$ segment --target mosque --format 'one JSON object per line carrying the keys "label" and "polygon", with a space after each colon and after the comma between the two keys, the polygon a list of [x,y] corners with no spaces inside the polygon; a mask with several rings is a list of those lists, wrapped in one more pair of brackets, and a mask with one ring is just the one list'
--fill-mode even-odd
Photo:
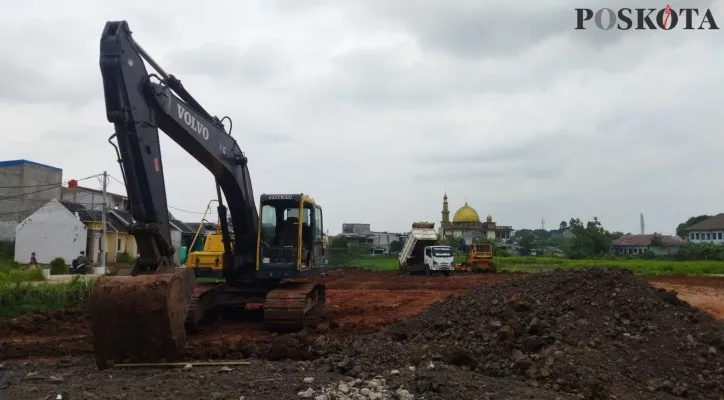
{"label": "mosque", "polygon": [[443,199],[442,214],[442,219],[440,227],[440,237],[448,237],[461,238],[465,240],[466,244],[472,243],[474,239],[481,237],[485,237],[491,240],[506,241],[512,237],[514,229],[510,226],[502,226],[493,221],[492,215],[488,215],[485,222],[481,222],[479,215],[475,209],[468,205],[467,201],[455,212],[452,222],[450,220],[450,212],[448,206],[448,197],[445,192]]}

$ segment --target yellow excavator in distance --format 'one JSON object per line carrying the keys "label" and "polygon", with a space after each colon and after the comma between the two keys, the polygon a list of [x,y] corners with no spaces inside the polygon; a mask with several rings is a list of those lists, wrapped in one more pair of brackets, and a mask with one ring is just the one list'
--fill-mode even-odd
{"label": "yellow excavator in distance", "polygon": [[468,246],[468,251],[464,262],[456,265],[455,270],[457,272],[485,272],[496,273],[497,269],[494,262],[494,258],[493,243],[473,243]]}
{"label": "yellow excavator in distance", "polygon": [[[197,278],[223,279],[222,273],[224,261],[224,244],[220,221],[217,221],[215,233],[209,234],[205,234],[205,227],[206,217],[211,208],[211,204],[218,201],[212,198],[209,202],[193,239],[189,246],[187,256],[180,262],[193,269]],[[234,237],[232,233],[230,242],[233,246]],[[196,249],[200,243],[203,247],[197,251]]]}

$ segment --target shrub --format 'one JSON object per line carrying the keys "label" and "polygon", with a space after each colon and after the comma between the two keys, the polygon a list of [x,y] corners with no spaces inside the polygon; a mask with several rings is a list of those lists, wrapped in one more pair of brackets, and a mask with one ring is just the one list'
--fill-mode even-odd
{"label": "shrub", "polygon": [[122,252],[118,254],[116,258],[116,262],[122,264],[133,264],[135,260],[134,259],[129,253],[125,252]]}
{"label": "shrub", "polygon": [[69,269],[63,257],[57,257],[50,261],[50,275],[63,275],[69,273]]}
{"label": "shrub", "polygon": [[641,256],[642,259],[651,260],[655,259],[656,257],[655,253],[654,253],[650,250],[646,250]]}
{"label": "shrub", "polygon": [[0,241],[0,257],[11,259],[14,259],[15,242],[13,241]]}

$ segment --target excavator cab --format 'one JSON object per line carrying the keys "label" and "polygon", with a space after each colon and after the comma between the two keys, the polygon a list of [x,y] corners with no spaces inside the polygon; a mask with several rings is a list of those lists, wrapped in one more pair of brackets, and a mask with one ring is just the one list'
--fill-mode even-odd
{"label": "excavator cab", "polygon": [[303,276],[314,268],[325,266],[325,250],[323,244],[323,217],[321,207],[310,197],[304,194],[262,194],[260,204],[260,216],[258,248],[256,263],[258,274],[262,276],[271,278],[283,276],[287,278],[294,278]]}

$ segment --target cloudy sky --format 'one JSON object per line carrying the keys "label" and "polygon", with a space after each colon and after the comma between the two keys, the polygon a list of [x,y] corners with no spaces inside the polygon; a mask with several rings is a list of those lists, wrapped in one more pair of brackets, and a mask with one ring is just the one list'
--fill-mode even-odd
{"label": "cloudy sky", "polygon": [[[648,231],[673,232],[677,224],[691,215],[724,212],[724,170],[721,157],[724,141],[724,31],[575,31],[575,7],[636,7],[652,3],[632,0],[587,1],[382,0],[218,1],[203,3],[188,0],[119,2],[25,0],[0,14],[0,113],[4,127],[0,159],[27,159],[63,168],[65,180],[105,171],[121,179],[114,151],[107,141],[114,128],[105,118],[101,77],[98,63],[100,34],[106,21],[127,19],[136,39],[168,71],[180,78],[186,87],[211,113],[234,118],[233,134],[249,158],[255,193],[308,192],[324,207],[326,228],[332,233],[340,232],[342,222],[368,222],[374,230],[405,231],[413,220],[440,220],[441,197],[446,189],[453,213],[466,199],[484,217],[491,213],[500,224],[536,228],[544,217],[549,229],[572,217],[599,217],[608,229],[637,233],[640,213],[644,212]],[[198,214],[215,194],[213,177],[173,142],[163,136],[162,144],[167,190],[173,214],[188,222],[200,219]],[[724,29],[724,1],[671,1],[674,10],[682,5],[711,9],[719,25]],[[123,193],[123,186],[112,179],[110,190]]]}

